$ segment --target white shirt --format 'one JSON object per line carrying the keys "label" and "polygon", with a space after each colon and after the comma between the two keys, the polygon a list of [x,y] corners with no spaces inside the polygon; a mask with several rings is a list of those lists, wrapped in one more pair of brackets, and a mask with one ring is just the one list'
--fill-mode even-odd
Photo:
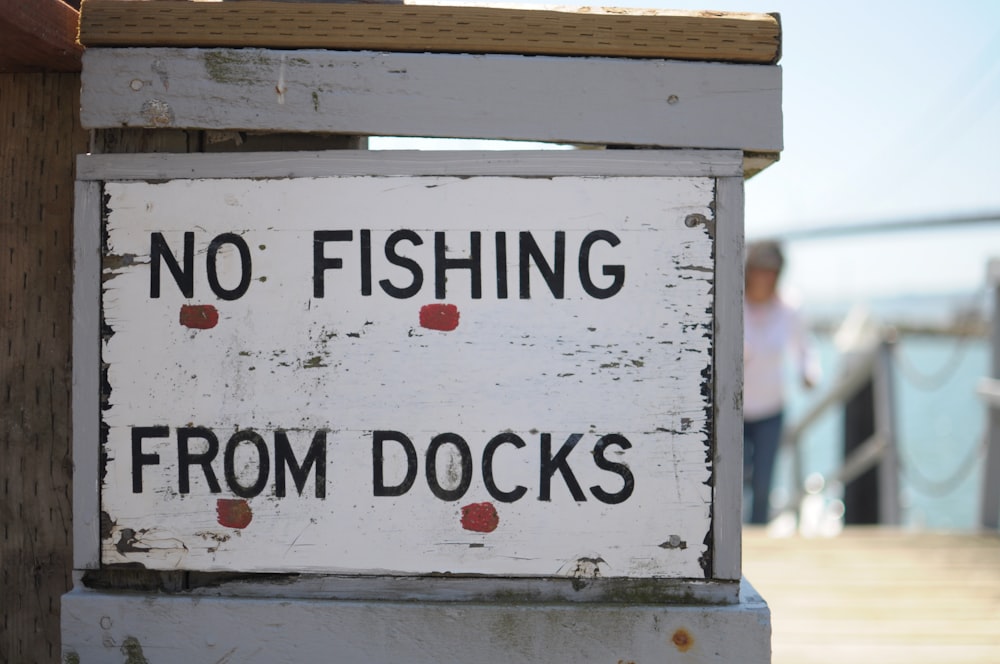
{"label": "white shirt", "polygon": [[790,352],[795,361],[798,375],[813,385],[818,379],[818,365],[808,343],[805,327],[796,309],[781,298],[777,296],[765,304],[744,304],[744,418],[748,420],[758,420],[778,414],[784,407],[784,360],[786,352]]}

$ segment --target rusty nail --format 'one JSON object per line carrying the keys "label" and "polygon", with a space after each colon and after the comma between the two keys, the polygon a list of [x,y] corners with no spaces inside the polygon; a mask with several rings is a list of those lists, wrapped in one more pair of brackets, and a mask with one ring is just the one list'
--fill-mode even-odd
{"label": "rusty nail", "polygon": [[704,215],[695,213],[697,214],[691,214],[686,217],[684,222],[687,227],[692,228],[699,224],[707,224],[707,219]]}
{"label": "rusty nail", "polygon": [[676,630],[672,637],[672,641],[680,652],[687,652],[693,645],[694,639],[686,629],[681,628],[681,629]]}

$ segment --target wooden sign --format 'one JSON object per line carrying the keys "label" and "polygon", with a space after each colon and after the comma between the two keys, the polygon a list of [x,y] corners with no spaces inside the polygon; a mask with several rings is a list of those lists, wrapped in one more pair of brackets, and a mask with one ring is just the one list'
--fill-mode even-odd
{"label": "wooden sign", "polygon": [[101,481],[101,565],[138,564],[151,569],[311,572],[359,574],[706,578],[711,575],[713,423],[714,177],[574,177],[341,175],[279,178],[192,178],[104,181],[102,474]]}

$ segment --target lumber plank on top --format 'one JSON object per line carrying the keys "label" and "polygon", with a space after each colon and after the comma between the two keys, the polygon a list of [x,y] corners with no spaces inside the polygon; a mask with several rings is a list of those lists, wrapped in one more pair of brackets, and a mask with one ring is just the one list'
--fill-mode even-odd
{"label": "lumber plank on top", "polygon": [[576,8],[488,6],[455,6],[439,4],[388,4],[277,2],[269,0],[246,0],[239,2],[191,2],[187,0],[86,0],[81,13],[80,42],[87,46],[146,46],[308,48],[418,52],[509,53],[513,54],[658,58],[772,64],[780,58],[781,29],[777,16],[749,13]]}

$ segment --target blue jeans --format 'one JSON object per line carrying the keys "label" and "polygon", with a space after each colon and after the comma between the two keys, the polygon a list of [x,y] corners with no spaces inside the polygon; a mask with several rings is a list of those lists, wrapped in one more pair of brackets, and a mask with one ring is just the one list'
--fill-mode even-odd
{"label": "blue jeans", "polygon": [[750,486],[752,496],[750,524],[767,524],[769,514],[769,497],[774,467],[783,427],[783,411],[773,416],[757,420],[744,421],[744,487]]}

